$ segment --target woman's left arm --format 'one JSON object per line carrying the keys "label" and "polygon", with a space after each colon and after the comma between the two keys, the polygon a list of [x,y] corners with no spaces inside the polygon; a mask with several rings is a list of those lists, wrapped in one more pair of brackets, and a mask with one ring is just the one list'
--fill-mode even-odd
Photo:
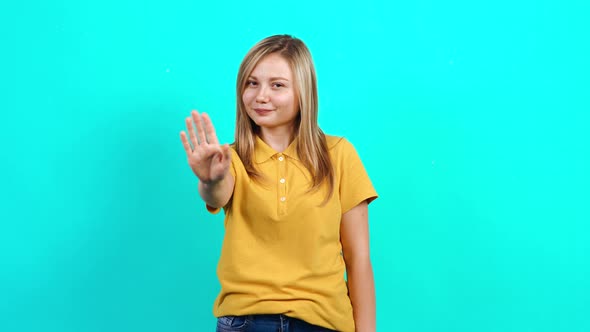
{"label": "woman's left arm", "polygon": [[340,232],[344,258],[346,264],[349,294],[352,303],[356,332],[374,332],[376,329],[376,315],[375,292],[373,273],[369,251],[368,208],[368,201],[364,201],[342,215],[341,228]]}

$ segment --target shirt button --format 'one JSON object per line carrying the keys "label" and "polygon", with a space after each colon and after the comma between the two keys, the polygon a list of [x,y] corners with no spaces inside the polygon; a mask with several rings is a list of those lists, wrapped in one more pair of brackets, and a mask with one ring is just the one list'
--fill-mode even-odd
{"label": "shirt button", "polygon": [[286,201],[286,197],[281,197],[280,200],[281,202],[285,202]]}
{"label": "shirt button", "polygon": [[283,156],[279,156],[278,159],[279,161],[283,161],[284,159],[284,157]]}
{"label": "shirt button", "polygon": [[280,183],[284,184],[286,181],[284,178],[281,178],[280,181]]}

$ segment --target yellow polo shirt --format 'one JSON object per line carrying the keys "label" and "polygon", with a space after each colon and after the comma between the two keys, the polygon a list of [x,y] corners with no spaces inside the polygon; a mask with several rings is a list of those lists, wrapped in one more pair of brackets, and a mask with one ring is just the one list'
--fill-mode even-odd
{"label": "yellow polo shirt", "polygon": [[[327,185],[315,192],[308,193],[311,181],[310,174],[298,159],[294,141],[283,153],[278,153],[260,139],[256,140],[254,164],[267,179],[261,184],[250,179],[236,152],[232,148],[232,162],[230,170],[236,180],[232,198],[225,208],[225,235],[217,271],[222,290],[214,303],[214,316],[261,314],[282,314],[301,319],[309,323],[344,332],[354,332],[355,328],[351,304],[344,277],[345,269],[340,240],[341,215],[365,200],[373,201],[377,195],[360,159],[354,148],[346,139],[327,135],[328,148],[335,172],[335,187],[333,195],[324,206],[320,206],[326,197]],[[217,213],[220,209],[208,208],[210,212]]]}

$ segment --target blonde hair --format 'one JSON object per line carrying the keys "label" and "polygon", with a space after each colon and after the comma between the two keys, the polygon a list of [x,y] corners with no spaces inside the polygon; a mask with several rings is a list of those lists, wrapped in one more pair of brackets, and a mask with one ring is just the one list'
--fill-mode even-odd
{"label": "blonde hair", "polygon": [[263,176],[254,168],[253,159],[256,137],[260,129],[248,116],[242,97],[249,77],[259,61],[269,54],[275,53],[283,57],[289,64],[293,73],[295,92],[299,102],[299,114],[296,119],[294,139],[296,143],[298,157],[311,174],[312,178],[312,184],[310,191],[318,190],[325,181],[328,186],[328,194],[324,203],[330,198],[334,189],[334,174],[329,154],[325,135],[318,125],[318,100],[316,76],[314,65],[309,50],[301,40],[288,35],[276,35],[265,38],[252,47],[243,59],[238,72],[236,91],[237,95],[237,107],[235,139],[234,146],[249,176],[256,180],[260,180]]}

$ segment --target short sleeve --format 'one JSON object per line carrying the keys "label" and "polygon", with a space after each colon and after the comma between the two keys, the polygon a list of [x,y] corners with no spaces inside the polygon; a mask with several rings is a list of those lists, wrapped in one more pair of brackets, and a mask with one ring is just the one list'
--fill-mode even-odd
{"label": "short sleeve", "polygon": [[341,208],[343,214],[365,200],[369,203],[378,197],[377,193],[354,146],[350,142],[342,138],[335,148],[337,149],[337,174],[336,178],[339,179],[339,189]]}
{"label": "short sleeve", "polygon": [[[235,164],[238,159],[239,161],[239,157],[236,151],[232,148],[229,150],[231,150],[232,158],[230,166],[230,172],[234,178],[235,181],[236,179],[236,168]],[[216,214],[220,212],[221,208],[217,207],[217,208],[210,206],[209,205],[205,203],[205,204],[207,211],[213,214]],[[231,202],[231,197],[228,203],[229,205]]]}

